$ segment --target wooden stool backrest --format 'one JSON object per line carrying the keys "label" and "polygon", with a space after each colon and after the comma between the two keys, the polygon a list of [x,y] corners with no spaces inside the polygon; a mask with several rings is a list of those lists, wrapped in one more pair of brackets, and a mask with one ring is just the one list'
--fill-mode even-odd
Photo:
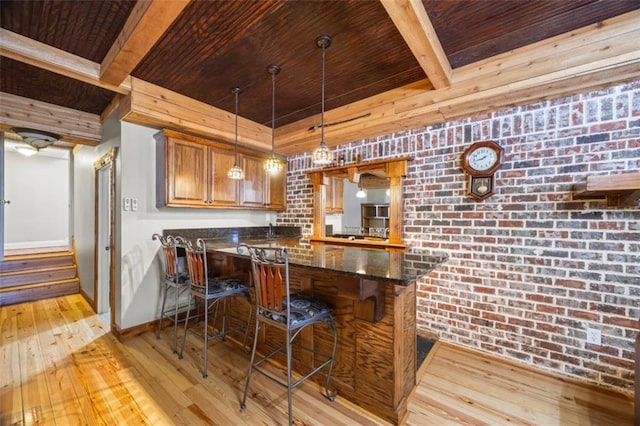
{"label": "wooden stool backrest", "polygon": [[289,296],[288,269],[288,260],[287,253],[285,248],[267,248],[255,247],[242,244],[237,250],[247,250],[251,256],[252,264],[252,272],[258,306],[263,309],[273,312],[280,313],[284,311],[283,303],[284,298]]}
{"label": "wooden stool backrest", "polygon": [[152,237],[153,240],[159,240],[162,246],[162,250],[164,262],[164,267],[165,279],[176,281],[178,275],[177,248],[178,244],[183,244],[184,240],[182,237],[169,235],[165,236],[156,233]]}
{"label": "wooden stool backrest", "polygon": [[195,248],[189,240],[186,245],[187,264],[192,286],[201,289],[206,292],[207,290],[207,285],[208,271],[206,259],[206,247],[204,241],[201,239],[197,239]]}

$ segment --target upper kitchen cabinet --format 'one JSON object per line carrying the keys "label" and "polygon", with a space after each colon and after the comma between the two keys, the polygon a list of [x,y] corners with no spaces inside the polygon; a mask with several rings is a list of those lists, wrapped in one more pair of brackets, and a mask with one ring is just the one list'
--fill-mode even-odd
{"label": "upper kitchen cabinet", "polygon": [[176,139],[172,137],[166,137],[161,141],[157,140],[158,145],[162,144],[157,151],[157,171],[156,194],[158,206],[174,205],[187,206],[203,206],[209,199],[208,147],[197,143]]}
{"label": "upper kitchen cabinet", "polygon": [[239,181],[240,185],[240,205],[245,207],[256,208],[261,208],[268,204],[268,194],[266,190],[266,174],[263,167],[264,159],[253,157],[254,156],[241,155],[239,159],[239,165],[243,169],[245,176],[243,180]]}
{"label": "upper kitchen cabinet", "polygon": [[286,168],[277,175],[269,175],[264,171],[263,164],[268,155],[239,149],[238,162],[245,172],[245,179],[237,181],[227,178],[227,172],[235,163],[235,152],[231,146],[168,130],[165,130],[155,135],[157,146],[157,168],[156,194],[158,207],[232,208],[239,209],[282,210],[286,209],[285,194]]}
{"label": "upper kitchen cabinet", "polygon": [[344,213],[344,205],[343,201],[344,187],[344,179],[341,177],[327,177],[326,194],[326,208],[325,212],[328,214],[340,214]]}

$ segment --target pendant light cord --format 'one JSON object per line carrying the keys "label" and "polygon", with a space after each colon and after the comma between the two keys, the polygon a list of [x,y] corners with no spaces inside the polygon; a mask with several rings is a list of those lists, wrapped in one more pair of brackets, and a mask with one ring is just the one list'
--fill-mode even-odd
{"label": "pendant light cord", "polygon": [[274,68],[273,72],[271,73],[272,75],[272,133],[271,137],[272,141],[272,157],[275,157],[275,76],[277,72],[278,71]]}
{"label": "pendant light cord", "polygon": [[324,125],[325,103],[325,62],[326,44],[323,43],[322,48],[322,86],[321,109],[321,144],[323,145],[325,144],[324,133]]}
{"label": "pendant light cord", "polygon": [[235,95],[235,164],[237,167],[238,161],[238,108],[238,101],[240,89],[239,87],[238,87],[234,89]]}

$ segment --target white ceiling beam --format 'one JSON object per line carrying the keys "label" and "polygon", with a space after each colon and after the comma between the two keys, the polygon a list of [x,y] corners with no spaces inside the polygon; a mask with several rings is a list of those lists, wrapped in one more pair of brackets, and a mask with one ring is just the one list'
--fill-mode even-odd
{"label": "white ceiling beam", "polygon": [[138,0],[124,26],[114,43],[100,65],[100,77],[103,82],[119,86],[130,74],[156,43],[189,3],[189,0]]}
{"label": "white ceiling beam", "polygon": [[380,0],[384,7],[416,59],[435,88],[438,89],[450,86],[451,82],[452,70],[451,66],[424,7],[420,0]]}

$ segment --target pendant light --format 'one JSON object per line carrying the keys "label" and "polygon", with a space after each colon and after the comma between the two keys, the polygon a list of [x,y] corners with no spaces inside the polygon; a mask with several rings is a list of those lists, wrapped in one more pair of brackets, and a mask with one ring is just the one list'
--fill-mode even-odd
{"label": "pendant light", "polygon": [[239,167],[238,162],[238,99],[241,92],[241,87],[234,87],[231,92],[235,94],[235,161],[233,167],[228,170],[227,176],[229,179],[240,180],[244,179],[244,174],[243,170]]}
{"label": "pendant light", "polygon": [[362,187],[359,187],[357,192],[356,193],[356,197],[359,198],[365,198],[367,197],[367,193],[366,192]]}
{"label": "pendant light", "polygon": [[321,112],[321,139],[319,147],[315,149],[312,155],[313,163],[317,165],[328,165],[332,163],[333,159],[333,155],[327,146],[324,139],[324,122],[325,100],[325,57],[326,50],[331,44],[332,40],[330,36],[326,35],[321,35],[316,40],[317,46],[322,48],[322,96],[321,103],[322,107]]}
{"label": "pendant light", "polygon": [[271,147],[271,157],[267,159],[264,165],[264,169],[267,173],[272,174],[277,174],[281,172],[283,168],[283,165],[281,160],[275,156],[275,76],[279,73],[281,69],[278,65],[272,64],[267,67],[267,71],[271,74],[272,84],[272,118],[271,122],[272,126]]}

